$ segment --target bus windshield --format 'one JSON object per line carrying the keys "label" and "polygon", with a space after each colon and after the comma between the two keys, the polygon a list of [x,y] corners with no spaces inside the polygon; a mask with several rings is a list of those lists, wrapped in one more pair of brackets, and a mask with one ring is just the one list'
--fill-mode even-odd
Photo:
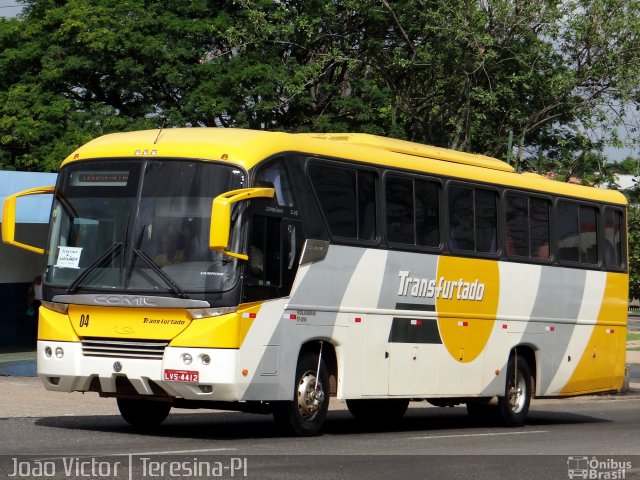
{"label": "bus windshield", "polygon": [[[69,165],[60,172],[53,206],[45,282],[53,286],[67,288],[69,294],[81,290],[104,290],[186,295],[190,292],[218,292],[230,289],[238,279],[237,260],[210,250],[208,244],[212,199],[222,193],[245,186],[245,174],[237,168],[209,162],[150,159],[146,161],[108,160],[80,162]],[[237,242],[241,236],[235,227],[230,242]]]}

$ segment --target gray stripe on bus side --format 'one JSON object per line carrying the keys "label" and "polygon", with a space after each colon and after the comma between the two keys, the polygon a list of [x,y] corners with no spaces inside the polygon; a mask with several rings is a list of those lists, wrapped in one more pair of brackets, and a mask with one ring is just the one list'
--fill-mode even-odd
{"label": "gray stripe on bus side", "polygon": [[291,297],[290,303],[294,305],[312,305],[334,307],[340,306],[352,277],[360,261],[366,250],[362,248],[331,246],[324,260],[311,265],[302,282]]}
{"label": "gray stripe on bus side", "polygon": [[[340,306],[352,277],[366,249],[331,245],[324,260],[311,264],[308,268],[298,287],[293,293],[289,303],[293,305],[309,305],[335,307]],[[293,339],[283,334],[285,329],[292,328],[290,324],[279,321],[267,345],[281,345],[281,358],[291,358],[299,352],[293,352],[288,348],[295,348],[289,342]],[[273,385],[273,377],[268,378],[271,388],[277,388],[279,393],[284,388],[289,389],[293,392],[296,366],[294,362],[288,361],[283,370],[278,372],[278,386]],[[243,395],[243,399],[261,398],[265,387],[260,381],[261,377],[260,372],[256,372]],[[335,329],[338,313],[325,312],[321,314],[326,325],[317,327],[297,326],[293,328],[311,328],[322,329],[332,324]],[[290,379],[291,384],[285,387],[282,382]],[[301,274],[300,268],[297,275]]]}
{"label": "gray stripe on bus side", "polygon": [[[529,323],[523,337],[523,342],[527,342],[530,335],[532,340],[537,337],[541,349],[540,353],[546,360],[540,363],[542,371],[537,372],[538,391],[545,392],[549,387],[558,370],[562,365],[564,353],[567,349],[575,328],[575,322],[578,318],[586,284],[586,270],[548,267],[543,267],[540,280],[540,285],[531,315],[531,319],[553,319],[568,320],[573,323],[556,324],[554,332],[546,332],[543,327],[552,325],[537,323]],[[559,303],[549,301],[561,291],[566,300]]]}

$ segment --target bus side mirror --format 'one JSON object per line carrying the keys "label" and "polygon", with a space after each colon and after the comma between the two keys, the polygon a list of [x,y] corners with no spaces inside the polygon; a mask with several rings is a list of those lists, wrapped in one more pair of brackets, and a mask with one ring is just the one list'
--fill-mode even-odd
{"label": "bus side mirror", "polygon": [[224,193],[214,198],[212,206],[210,231],[209,246],[211,249],[232,257],[248,260],[248,256],[242,253],[232,252],[227,250],[228,246],[231,226],[231,210],[232,204],[253,198],[273,198],[275,194],[275,188],[245,188]]}
{"label": "bus side mirror", "polygon": [[3,205],[2,228],[2,239],[4,243],[11,245],[33,252],[40,254],[44,254],[44,249],[22,243],[15,240],[16,218],[16,201],[18,197],[23,197],[32,195],[53,194],[55,189],[54,185],[53,186],[39,187],[16,193],[5,198]]}

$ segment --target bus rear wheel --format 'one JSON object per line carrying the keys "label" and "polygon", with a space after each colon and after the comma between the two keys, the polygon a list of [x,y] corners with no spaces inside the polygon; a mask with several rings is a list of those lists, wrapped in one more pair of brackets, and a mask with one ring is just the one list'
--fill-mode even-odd
{"label": "bus rear wheel", "polygon": [[532,392],[532,382],[530,368],[526,360],[520,354],[510,357],[507,369],[507,379],[505,387],[505,395],[498,398],[498,411],[500,420],[503,425],[511,427],[522,426],[525,422],[529,409]]}
{"label": "bus rear wheel", "polygon": [[133,426],[147,428],[158,426],[167,418],[171,408],[171,404],[167,402],[138,399],[133,399],[117,398],[117,404],[121,415],[126,422]]}
{"label": "bus rear wheel", "polygon": [[307,352],[302,354],[299,359],[296,371],[296,379],[294,387],[294,399],[290,401],[275,402],[273,408],[273,416],[278,425],[288,433],[297,436],[313,436],[319,433],[326,419],[329,402],[329,375],[324,361],[319,360],[318,355]]}
{"label": "bus rear wheel", "polygon": [[346,401],[347,407],[350,413],[359,420],[369,420],[374,419],[378,421],[388,422],[398,420],[403,417],[408,407],[409,403],[409,399],[355,399]]}

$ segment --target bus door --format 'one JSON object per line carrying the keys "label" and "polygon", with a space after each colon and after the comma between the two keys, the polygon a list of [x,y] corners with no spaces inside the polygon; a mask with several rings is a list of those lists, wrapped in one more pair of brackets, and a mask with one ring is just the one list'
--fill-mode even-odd
{"label": "bus door", "polygon": [[254,214],[251,220],[248,247],[248,253],[249,259],[245,268],[243,301],[246,302],[287,296],[290,292],[296,273],[303,241],[302,229],[299,221],[287,219],[276,216]]}
{"label": "bus door", "polygon": [[243,301],[247,302],[289,296],[297,270],[304,239],[302,226],[284,163],[281,158],[276,158],[261,166],[256,175],[255,183],[259,186],[267,186],[275,189],[275,196],[271,199],[257,199],[252,201],[249,213],[250,222],[247,251],[249,259],[245,268],[243,296]]}

